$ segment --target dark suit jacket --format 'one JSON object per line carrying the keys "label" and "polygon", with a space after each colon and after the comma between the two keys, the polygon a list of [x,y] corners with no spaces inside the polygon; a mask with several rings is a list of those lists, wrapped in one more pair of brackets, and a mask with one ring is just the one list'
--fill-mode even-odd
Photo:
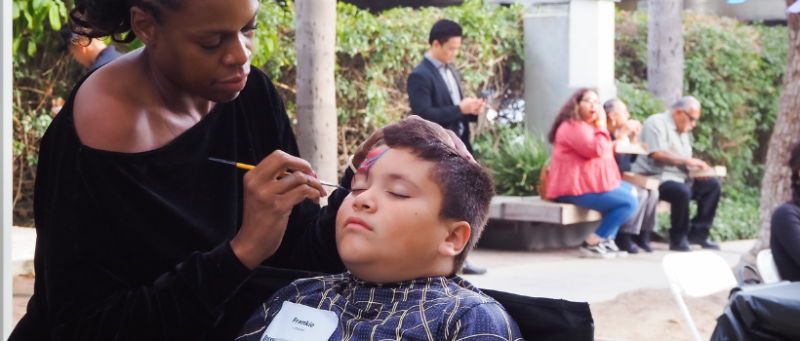
{"label": "dark suit jacket", "polygon": [[[446,83],[432,62],[424,58],[422,62],[413,70],[408,79],[407,88],[412,114],[417,115],[427,120],[438,123],[444,128],[454,131],[465,144],[471,153],[470,133],[469,122],[477,122],[477,115],[463,115],[459,106],[454,104]],[[450,64],[449,67],[455,77],[462,98],[464,98],[460,73]]]}

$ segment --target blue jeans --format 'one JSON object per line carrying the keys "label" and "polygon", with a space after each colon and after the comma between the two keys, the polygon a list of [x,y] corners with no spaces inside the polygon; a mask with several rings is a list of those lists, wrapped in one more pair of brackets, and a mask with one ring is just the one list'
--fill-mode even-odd
{"label": "blue jeans", "polygon": [[556,202],[568,203],[598,211],[603,214],[604,217],[600,225],[594,233],[600,237],[606,239],[615,237],[621,225],[630,219],[636,211],[638,206],[638,198],[631,193],[633,186],[628,183],[623,181],[616,189],[607,192],[599,193],[591,193],[575,196],[568,195],[557,197]]}

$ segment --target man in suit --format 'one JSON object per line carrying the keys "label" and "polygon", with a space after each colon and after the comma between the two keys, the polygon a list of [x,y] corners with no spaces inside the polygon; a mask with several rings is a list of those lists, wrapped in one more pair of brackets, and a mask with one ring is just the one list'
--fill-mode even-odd
{"label": "man in suit", "polygon": [[456,69],[451,63],[455,58],[460,48],[462,37],[462,29],[460,25],[452,21],[443,19],[435,23],[431,30],[429,38],[430,47],[423,60],[412,72],[408,79],[407,88],[412,114],[417,115],[427,120],[438,123],[444,128],[454,131],[472,153],[469,122],[476,122],[478,115],[485,106],[485,100],[481,99],[465,97],[460,75]]}
{"label": "man in suit", "polygon": [[[485,100],[474,98],[465,98],[460,74],[451,64],[460,49],[462,37],[462,29],[460,25],[452,21],[443,19],[435,23],[430,32],[429,41],[430,47],[423,60],[412,72],[408,79],[407,88],[412,114],[417,115],[425,119],[439,124],[446,129],[452,130],[463,142],[470,153],[472,152],[469,123],[477,121],[477,116],[485,106]],[[465,262],[461,272],[465,274],[483,274],[487,270],[475,267]]]}

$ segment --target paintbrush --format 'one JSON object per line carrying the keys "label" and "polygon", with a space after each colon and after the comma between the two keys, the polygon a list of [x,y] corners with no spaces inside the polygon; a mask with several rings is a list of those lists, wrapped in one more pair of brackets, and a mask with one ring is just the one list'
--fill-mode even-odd
{"label": "paintbrush", "polygon": [[[209,160],[235,166],[241,169],[250,170],[255,168],[255,166],[221,159],[210,157],[209,156]],[[318,180],[321,184],[326,186],[333,187],[344,190],[349,192],[350,190],[342,186],[324,181]],[[283,178],[292,174],[289,172],[284,172]],[[281,179],[280,177],[277,179]]]}

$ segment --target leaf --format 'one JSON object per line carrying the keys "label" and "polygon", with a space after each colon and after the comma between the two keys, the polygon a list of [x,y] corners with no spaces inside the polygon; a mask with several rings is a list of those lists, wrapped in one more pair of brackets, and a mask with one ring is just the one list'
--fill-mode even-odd
{"label": "leaf", "polygon": [[33,29],[35,25],[35,23],[32,16],[28,10],[27,8],[22,8],[22,13],[25,18],[27,22],[28,29]]}
{"label": "leaf", "polygon": [[15,55],[16,55],[22,40],[23,39],[15,37],[12,44],[12,54]]}
{"label": "leaf", "polygon": [[20,10],[19,5],[17,1],[13,1],[12,4],[12,19],[15,20],[19,18],[20,14]]}
{"label": "leaf", "polygon": [[56,3],[58,4],[59,10],[60,15],[64,18],[68,18],[68,12],[66,6],[63,2],[64,1],[57,1]]}
{"label": "leaf", "polygon": [[29,56],[34,56],[37,50],[37,49],[36,45],[34,41],[28,41],[27,52]]}
{"label": "leaf", "polygon": [[43,8],[46,4],[47,1],[48,3],[48,0],[33,0],[31,4],[32,4],[34,10],[37,10]]}
{"label": "leaf", "polygon": [[52,28],[56,31],[60,30],[62,25],[58,7],[55,3],[51,2],[49,8],[49,20]]}

